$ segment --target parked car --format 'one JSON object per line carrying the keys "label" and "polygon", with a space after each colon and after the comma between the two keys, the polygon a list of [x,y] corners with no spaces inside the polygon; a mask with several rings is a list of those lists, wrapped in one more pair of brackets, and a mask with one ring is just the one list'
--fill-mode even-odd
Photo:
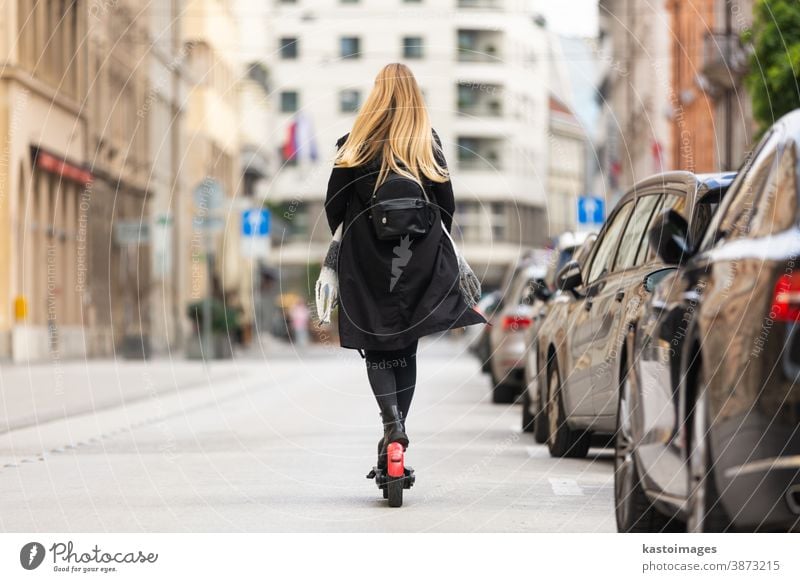
{"label": "parked car", "polygon": [[549,342],[539,342],[538,364],[540,377],[545,384],[548,430],[547,445],[553,457],[585,457],[591,443],[610,444],[616,429],[617,405],[620,384],[629,361],[625,343],[629,330],[636,325],[654,278],[664,272],[665,264],[648,248],[647,229],[652,220],[668,209],[685,218],[692,240],[697,240],[711,220],[713,205],[704,203],[707,196],[717,200],[732,178],[732,174],[698,175],[687,172],[670,172],[654,176],[637,184],[623,196],[606,221],[586,263],[569,262],[558,275],[561,289],[576,297],[566,305],[566,314],[558,319],[556,326],[547,330]]}
{"label": "parked car", "polygon": [[546,266],[539,264],[533,264],[522,268],[512,280],[508,292],[502,301],[492,325],[489,330],[489,355],[487,359],[491,381],[493,403],[513,403],[522,390],[526,343],[525,333],[534,323],[537,314],[549,297],[550,293],[545,282]]}
{"label": "parked car", "polygon": [[618,529],[625,531],[655,531],[684,522],[690,531],[800,529],[800,334],[800,275],[795,268],[800,249],[798,167],[800,135],[800,109],[776,122],[741,171],[702,240],[692,240],[691,231],[678,214],[663,214],[650,230],[650,242],[672,270],[656,289],[639,326],[628,339],[636,356],[628,361],[628,375],[620,396],[620,428],[616,442],[615,492]]}
{"label": "parked car", "polygon": [[471,326],[467,328],[469,351],[475,355],[481,363],[483,373],[489,373],[489,357],[490,353],[489,340],[489,333],[493,324],[496,313],[501,303],[502,295],[501,291],[492,291],[484,295],[476,305],[476,309],[484,316],[488,323],[481,326]]}
{"label": "parked car", "polygon": [[[551,305],[561,293],[557,288],[554,276],[571,260],[583,261],[597,237],[596,233],[586,232],[584,233],[565,233],[557,238],[554,254],[549,266],[545,281],[550,291],[551,298],[534,314],[535,322],[527,329],[525,341],[526,346],[523,378],[522,409],[522,428],[524,432],[534,432],[536,441],[540,443],[546,442],[547,429],[546,422],[540,421],[541,404],[538,376],[537,342],[541,335],[541,329],[545,320],[549,313]],[[571,294],[558,300],[558,306],[572,298]]]}

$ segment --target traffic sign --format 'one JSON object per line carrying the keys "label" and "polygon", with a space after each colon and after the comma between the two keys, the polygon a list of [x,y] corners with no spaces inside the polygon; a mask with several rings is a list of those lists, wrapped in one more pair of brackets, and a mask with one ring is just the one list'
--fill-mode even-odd
{"label": "traffic sign", "polygon": [[243,211],[242,216],[242,235],[246,237],[265,237],[269,235],[270,227],[270,213],[268,209],[252,209]]}
{"label": "traffic sign", "polygon": [[603,198],[591,196],[583,196],[578,198],[578,224],[585,225],[598,225],[602,224],[605,218],[605,202]]}

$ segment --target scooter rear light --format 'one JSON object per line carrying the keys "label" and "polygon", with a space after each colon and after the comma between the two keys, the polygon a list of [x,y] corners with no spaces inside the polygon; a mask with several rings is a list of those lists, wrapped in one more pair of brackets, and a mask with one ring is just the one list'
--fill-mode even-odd
{"label": "scooter rear light", "polygon": [[794,323],[800,320],[800,273],[783,274],[776,283],[773,295],[773,300],[769,315],[776,321],[790,322]]}
{"label": "scooter rear light", "polygon": [[511,316],[504,316],[502,322],[502,328],[505,330],[513,330],[513,331],[525,329],[531,325],[532,321],[529,317],[517,316],[509,315]]}
{"label": "scooter rear light", "polygon": [[392,477],[400,477],[404,475],[404,450],[402,445],[396,442],[392,442],[387,447],[387,473]]}

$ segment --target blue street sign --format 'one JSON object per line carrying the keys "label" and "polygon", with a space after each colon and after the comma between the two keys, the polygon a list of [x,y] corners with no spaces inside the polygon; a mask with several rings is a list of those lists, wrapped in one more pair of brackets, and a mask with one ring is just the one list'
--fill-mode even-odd
{"label": "blue street sign", "polygon": [[602,224],[605,218],[605,204],[603,198],[591,196],[583,196],[578,198],[578,223],[582,225],[598,225]]}
{"label": "blue street sign", "polygon": [[268,209],[252,209],[243,211],[242,216],[242,235],[246,237],[265,237],[269,235],[270,229],[270,213]]}

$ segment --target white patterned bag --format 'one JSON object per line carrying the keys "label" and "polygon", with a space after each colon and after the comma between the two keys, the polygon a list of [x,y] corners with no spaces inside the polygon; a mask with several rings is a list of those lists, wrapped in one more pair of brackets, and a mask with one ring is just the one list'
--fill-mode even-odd
{"label": "white patterned bag", "polygon": [[331,315],[334,308],[338,303],[339,296],[337,266],[339,249],[342,236],[342,224],[340,224],[335,231],[327,253],[322,265],[320,273],[315,288],[317,314],[320,325],[330,323]]}
{"label": "white patterned bag", "polygon": [[469,307],[474,307],[480,299],[481,295],[481,286],[480,281],[475,274],[464,258],[444,224],[442,222],[442,229],[445,233],[450,241],[458,261],[459,275],[459,286],[462,296]]}

